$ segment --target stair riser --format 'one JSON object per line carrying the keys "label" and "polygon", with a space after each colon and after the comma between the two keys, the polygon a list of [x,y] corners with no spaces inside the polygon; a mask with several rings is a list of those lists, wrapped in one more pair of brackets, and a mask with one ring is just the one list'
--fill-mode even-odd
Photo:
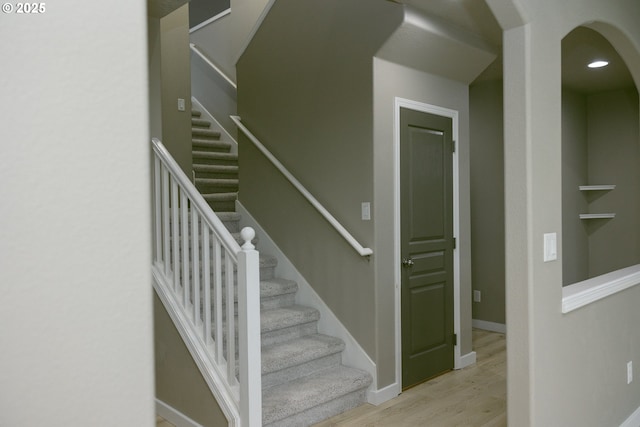
{"label": "stair riser", "polygon": [[239,233],[240,231],[240,223],[239,219],[227,220],[223,219],[222,221],[226,228],[232,233]]}
{"label": "stair riser", "polygon": [[366,401],[366,389],[361,389],[320,405],[314,407],[308,410],[284,419],[271,422],[267,420],[263,423],[263,427],[294,427],[309,426],[359,406]]}
{"label": "stair riser", "polygon": [[238,160],[236,156],[226,155],[229,153],[218,153],[202,151],[194,151],[192,154],[192,162],[195,164],[206,164],[227,165],[238,166]]}
{"label": "stair riser", "polygon": [[208,164],[226,166],[233,166],[238,167],[238,158],[216,158],[212,152],[210,156],[204,155],[193,155],[192,160],[194,164]]}
{"label": "stair riser", "polygon": [[262,375],[262,386],[264,390],[270,387],[278,385],[300,378],[309,374],[320,370],[338,366],[341,362],[341,353],[336,353],[324,357],[318,358],[302,364],[275,372]]}
{"label": "stair riser", "polygon": [[226,144],[222,142],[214,143],[198,143],[194,141],[192,144],[193,150],[200,152],[207,152],[226,153],[230,153],[230,144]]}
{"label": "stair riser", "polygon": [[225,201],[223,202],[208,202],[209,206],[211,207],[214,212],[225,212],[234,211],[235,209],[235,201]]}
{"label": "stair riser", "polygon": [[317,333],[317,321],[316,321],[279,329],[261,333],[261,342],[262,346],[265,346],[283,342],[300,337]]}
{"label": "stair riser", "polygon": [[239,175],[238,171],[195,171],[195,178],[218,179],[238,179]]}
{"label": "stair riser", "polygon": [[210,128],[211,124],[211,122],[207,120],[199,118],[192,117],[192,118],[191,122],[193,127],[197,127]]}
{"label": "stair riser", "polygon": [[261,298],[260,306],[261,310],[265,310],[286,307],[293,305],[295,302],[295,294],[285,294],[280,296],[265,298]]}
{"label": "stair riser", "polygon": [[200,193],[205,194],[217,193],[238,192],[239,187],[238,183],[224,183],[223,185],[217,184],[197,183],[196,187]]}

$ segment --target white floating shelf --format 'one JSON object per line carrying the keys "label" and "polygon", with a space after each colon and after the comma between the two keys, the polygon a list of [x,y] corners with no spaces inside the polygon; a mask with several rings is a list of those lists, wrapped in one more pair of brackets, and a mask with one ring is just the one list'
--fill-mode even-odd
{"label": "white floating shelf", "polygon": [[617,215],[614,213],[600,213],[596,214],[581,214],[579,215],[580,219],[586,220],[587,219],[610,219],[615,217]]}
{"label": "white floating shelf", "polygon": [[615,189],[616,185],[586,185],[582,186],[579,186],[580,191],[606,191]]}

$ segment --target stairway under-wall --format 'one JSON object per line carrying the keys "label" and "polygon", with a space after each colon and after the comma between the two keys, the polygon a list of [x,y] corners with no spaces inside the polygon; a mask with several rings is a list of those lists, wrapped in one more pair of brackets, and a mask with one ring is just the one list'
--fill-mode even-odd
{"label": "stairway under-wall", "polygon": [[[275,276],[276,259],[268,255],[260,254],[261,330],[263,407],[263,426],[308,426],[365,403],[367,390],[372,381],[371,374],[357,369],[342,365],[342,352],[345,346],[341,339],[318,333],[317,323],[320,315],[317,309],[296,304],[297,282]],[[238,156],[232,152],[230,144],[220,141],[220,133],[211,129],[211,123],[203,119],[197,110],[192,113],[193,135],[193,166],[196,186],[229,231],[237,236],[239,232],[240,214],[234,213],[238,189]]]}

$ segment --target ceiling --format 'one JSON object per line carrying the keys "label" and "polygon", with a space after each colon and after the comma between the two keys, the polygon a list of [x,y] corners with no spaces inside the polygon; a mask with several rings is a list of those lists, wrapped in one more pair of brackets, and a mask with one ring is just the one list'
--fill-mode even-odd
{"label": "ceiling", "polygon": [[[596,31],[583,27],[578,27],[564,38],[562,44],[562,81],[563,85],[579,92],[588,93],[630,87],[634,86],[634,82],[623,60],[607,40]],[[502,30],[485,1],[481,0],[398,0],[398,2],[411,6],[428,14],[440,18],[453,26],[474,33],[500,50],[502,43]],[[477,81],[498,79],[502,77],[501,55],[497,60],[492,64],[478,77]],[[605,59],[609,61],[609,66],[599,69],[587,69],[587,64],[595,59]]]}

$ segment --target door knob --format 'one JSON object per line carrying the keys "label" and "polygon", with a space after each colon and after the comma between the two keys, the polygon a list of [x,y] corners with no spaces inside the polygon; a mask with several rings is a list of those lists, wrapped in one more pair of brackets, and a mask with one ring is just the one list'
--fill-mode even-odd
{"label": "door knob", "polygon": [[414,265],[414,261],[410,258],[406,258],[402,260],[402,263],[403,267],[410,267]]}

